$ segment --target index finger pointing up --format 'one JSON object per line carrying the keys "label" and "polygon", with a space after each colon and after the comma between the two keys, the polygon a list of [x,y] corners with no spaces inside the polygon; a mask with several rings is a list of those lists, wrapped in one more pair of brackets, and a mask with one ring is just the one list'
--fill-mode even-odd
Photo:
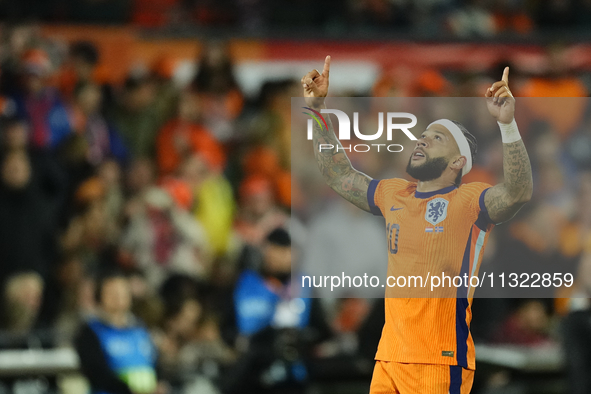
{"label": "index finger pointing up", "polygon": [[330,56],[327,56],[325,60],[324,66],[322,74],[323,76],[327,76],[329,75],[331,58]]}
{"label": "index finger pointing up", "polygon": [[504,81],[507,85],[508,83],[509,71],[509,67],[505,67],[504,71],[503,72],[502,81]]}

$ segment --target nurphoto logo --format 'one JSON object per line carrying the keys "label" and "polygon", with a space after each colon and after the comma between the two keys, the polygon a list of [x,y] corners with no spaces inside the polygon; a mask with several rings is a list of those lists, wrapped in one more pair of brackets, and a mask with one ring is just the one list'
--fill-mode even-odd
{"label": "nurphoto logo", "polygon": [[[353,112],[353,133],[359,140],[368,141],[373,141],[378,139],[383,135],[384,129],[384,123],[386,123],[386,137],[388,141],[392,141],[394,130],[400,130],[411,140],[418,140],[409,130],[418,124],[416,116],[410,113],[402,112],[396,112],[378,113],[378,130],[373,134],[363,134],[359,129],[359,112]],[[328,124],[322,114],[333,114],[337,117],[338,123],[338,139],[342,141],[351,140],[351,122],[349,117],[345,112],[334,109],[321,109],[320,112],[308,107],[303,107],[311,112],[302,112],[311,117],[307,122],[307,139],[312,141],[314,121],[321,128],[328,129]],[[399,144],[375,144],[356,144],[342,147],[336,146],[337,150],[341,149],[346,151],[367,152],[373,148],[380,152],[380,148],[383,148],[389,152],[402,152],[403,146]],[[336,147],[331,144],[319,144],[319,151],[326,150],[330,150]],[[407,121],[400,124],[400,119],[404,119]]]}

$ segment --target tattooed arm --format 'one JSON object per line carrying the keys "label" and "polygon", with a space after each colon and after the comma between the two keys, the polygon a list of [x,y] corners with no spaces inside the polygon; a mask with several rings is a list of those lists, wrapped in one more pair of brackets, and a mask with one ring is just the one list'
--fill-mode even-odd
{"label": "tattooed arm", "polygon": [[485,195],[484,201],[490,217],[496,223],[500,223],[508,220],[512,218],[524,204],[530,200],[532,193],[533,186],[531,166],[523,141],[521,139],[515,142],[503,144],[503,160],[504,182],[496,185],[487,191]]}
{"label": "tattooed arm", "polygon": [[[335,134],[330,117],[325,117],[328,126],[328,130],[314,123],[313,132],[314,154],[320,170],[327,184],[336,192],[348,201],[360,208],[369,212],[370,210],[367,199],[367,192],[369,184],[372,178],[354,169]],[[320,152],[320,144],[330,144],[335,148],[329,149],[324,148]],[[322,106],[314,109],[318,111],[326,106]]]}
{"label": "tattooed arm", "polygon": [[[367,199],[367,192],[369,184],[372,178],[354,169],[335,134],[330,117],[326,116],[327,129],[317,124],[313,124],[313,132],[314,154],[320,170],[328,185],[336,192],[344,198],[358,207],[369,212],[370,208]],[[330,56],[327,56],[322,74],[315,70],[303,77],[301,81],[304,88],[304,95],[309,106],[318,112],[325,107],[324,100],[328,91],[328,82],[330,66]],[[329,144],[333,146],[331,150],[324,148],[320,151],[320,144]]]}
{"label": "tattooed arm", "polygon": [[493,187],[486,192],[484,202],[490,217],[496,224],[509,220],[518,212],[521,207],[531,199],[533,188],[532,171],[528,155],[523,142],[520,137],[514,119],[515,101],[508,87],[508,81],[509,67],[504,71],[502,80],[493,84],[486,92],[487,104],[490,112],[500,124],[503,135],[503,160],[504,182]]}

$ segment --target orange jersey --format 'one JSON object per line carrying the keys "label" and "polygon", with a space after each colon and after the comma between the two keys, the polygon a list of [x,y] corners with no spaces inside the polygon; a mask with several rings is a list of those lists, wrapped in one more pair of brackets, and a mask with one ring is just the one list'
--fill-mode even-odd
{"label": "orange jersey", "polygon": [[[372,180],[368,190],[368,200],[372,213],[383,216],[387,224],[388,246],[388,277],[406,276],[447,275],[452,276],[477,275],[486,242],[493,224],[484,205],[484,195],[490,185],[482,183],[468,183],[459,187],[452,186],[433,192],[416,192],[417,184],[400,179]],[[475,370],[475,356],[474,345],[469,329],[471,317],[472,288],[453,288],[453,294],[448,298],[399,298],[403,289],[387,289],[386,294],[386,311],[385,323],[375,360],[407,363],[456,365]],[[426,297],[430,294],[428,289],[417,289]]]}

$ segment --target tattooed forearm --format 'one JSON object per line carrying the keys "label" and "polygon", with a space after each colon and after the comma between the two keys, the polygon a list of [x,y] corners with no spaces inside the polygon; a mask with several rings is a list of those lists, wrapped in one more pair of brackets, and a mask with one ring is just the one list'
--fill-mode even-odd
{"label": "tattooed forearm", "polygon": [[[358,207],[366,211],[370,210],[367,200],[367,191],[371,178],[353,168],[342,146],[335,135],[332,123],[329,116],[325,116],[328,130],[323,125],[313,124],[313,134],[314,154],[320,170],[328,185],[336,192],[344,198]],[[330,144],[333,148],[327,149]],[[319,111],[321,108],[314,108]]]}
{"label": "tattooed forearm", "polygon": [[522,140],[521,139],[515,142],[503,144],[503,158],[504,182],[495,186],[488,191],[485,196],[485,204],[492,220],[498,223],[511,219],[523,205],[530,200],[533,189],[532,171],[528,155]]}

